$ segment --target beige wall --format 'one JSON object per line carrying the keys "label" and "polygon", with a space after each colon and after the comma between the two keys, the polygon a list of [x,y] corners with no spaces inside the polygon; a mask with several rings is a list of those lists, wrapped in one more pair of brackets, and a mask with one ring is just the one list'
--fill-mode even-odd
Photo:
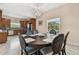
{"label": "beige wall", "polygon": [[43,25],[42,26],[38,26],[40,32],[45,33],[43,32],[47,32],[46,24],[46,20],[57,17],[60,17],[61,19],[61,31],[65,33],[68,31],[70,31],[69,37],[68,38],[68,42],[76,45],[77,44],[79,46],[78,42],[79,44],[79,4],[66,4],[64,5],[59,7],[53,10],[53,9],[48,12],[42,17],[39,19],[43,21]]}

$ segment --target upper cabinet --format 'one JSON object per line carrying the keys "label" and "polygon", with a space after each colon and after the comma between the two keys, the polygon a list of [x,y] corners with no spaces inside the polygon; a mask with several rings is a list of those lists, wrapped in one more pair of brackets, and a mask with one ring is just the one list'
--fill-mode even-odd
{"label": "upper cabinet", "polygon": [[0,28],[10,28],[10,21],[11,23],[10,19],[3,18],[2,15],[2,10],[0,10]]}
{"label": "upper cabinet", "polygon": [[22,20],[20,21],[21,27],[22,28],[27,28],[27,25],[30,24],[31,24],[31,27],[33,31],[36,30],[36,19],[34,18],[30,18],[29,20],[25,19],[27,20]]}
{"label": "upper cabinet", "polygon": [[35,18],[31,18],[30,20],[32,25],[32,29],[33,31],[36,30],[36,19]]}
{"label": "upper cabinet", "polygon": [[2,26],[5,28],[10,28],[10,21],[11,23],[10,19],[2,18]]}
{"label": "upper cabinet", "polygon": [[2,18],[2,10],[0,10],[0,18]]}
{"label": "upper cabinet", "polygon": [[28,23],[27,19],[20,21],[21,27],[22,28],[26,28]]}

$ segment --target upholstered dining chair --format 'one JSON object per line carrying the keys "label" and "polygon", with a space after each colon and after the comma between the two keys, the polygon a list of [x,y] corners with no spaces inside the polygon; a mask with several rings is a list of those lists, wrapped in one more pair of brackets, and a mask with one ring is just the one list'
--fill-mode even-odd
{"label": "upholstered dining chair", "polygon": [[38,30],[34,30],[33,33],[34,34],[38,34],[39,33]]}
{"label": "upholstered dining chair", "polygon": [[20,35],[19,34],[19,38],[21,49],[21,54],[22,56],[25,52],[26,55],[30,55],[34,54],[39,50],[32,47],[29,47],[27,43],[25,42],[24,38]]}
{"label": "upholstered dining chair", "polygon": [[69,34],[69,33],[68,31],[64,39],[64,44],[62,50],[62,55],[66,55],[66,46],[67,38]]}
{"label": "upholstered dining chair", "polygon": [[53,29],[48,32],[51,34],[52,34],[56,35],[57,34],[55,30]]}
{"label": "upholstered dining chair", "polygon": [[61,53],[62,46],[64,42],[64,34],[60,34],[53,40],[52,45],[53,55],[58,54],[60,55]]}
{"label": "upholstered dining chair", "polygon": [[55,37],[51,44],[51,46],[45,47],[40,50],[43,55],[46,54],[50,54],[50,52],[53,52],[53,55],[58,54],[60,55],[61,53],[62,46],[64,42],[64,34],[59,34],[59,35]]}

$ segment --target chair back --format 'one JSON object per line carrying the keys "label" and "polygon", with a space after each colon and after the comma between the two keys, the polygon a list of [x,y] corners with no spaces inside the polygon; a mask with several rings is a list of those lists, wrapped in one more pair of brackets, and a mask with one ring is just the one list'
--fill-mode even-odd
{"label": "chair back", "polygon": [[27,30],[26,35],[28,36],[32,34],[32,33],[31,29],[30,31],[28,27]]}
{"label": "chair back", "polygon": [[44,39],[48,38],[47,37],[47,33],[43,33],[44,35]]}
{"label": "chair back", "polygon": [[26,48],[27,45],[24,39],[21,35],[19,35],[19,39],[21,48],[22,50]]}
{"label": "chair back", "polygon": [[65,48],[67,40],[67,38],[69,34],[69,33],[68,31],[64,39],[64,43],[63,48]]}
{"label": "chair back", "polygon": [[26,28],[22,28],[22,29],[21,33],[24,34],[26,34],[27,30]]}
{"label": "chair back", "polygon": [[34,30],[33,33],[34,34],[38,34],[39,33],[38,30]]}
{"label": "chair back", "polygon": [[48,32],[51,34],[52,34],[56,35],[56,31],[53,29]]}
{"label": "chair back", "polygon": [[60,34],[53,40],[52,45],[52,49],[54,54],[57,54],[61,51],[62,45],[64,42],[64,34]]}

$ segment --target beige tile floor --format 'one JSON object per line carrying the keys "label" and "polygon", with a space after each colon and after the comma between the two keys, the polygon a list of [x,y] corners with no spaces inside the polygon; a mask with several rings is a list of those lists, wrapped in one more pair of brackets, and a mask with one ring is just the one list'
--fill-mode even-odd
{"label": "beige tile floor", "polygon": [[[20,55],[20,47],[19,40],[18,36],[10,36],[9,35],[8,40],[5,44],[0,44],[0,55]],[[78,46],[74,44],[69,44],[68,42],[66,49],[67,47],[66,52],[67,50],[67,55],[79,55],[79,46]],[[49,53],[48,55],[50,55]]]}

